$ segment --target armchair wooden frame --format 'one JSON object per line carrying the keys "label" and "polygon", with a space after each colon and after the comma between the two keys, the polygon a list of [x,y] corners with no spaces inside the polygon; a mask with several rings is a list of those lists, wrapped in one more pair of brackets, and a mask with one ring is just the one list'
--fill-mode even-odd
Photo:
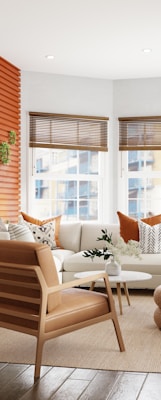
{"label": "armchair wooden frame", "polygon": [[[34,382],[39,379],[41,367],[43,347],[45,341],[87,326],[107,320],[111,319],[113,323],[120,351],[124,351],[125,349],[123,340],[115,308],[114,300],[107,275],[104,273],[95,274],[87,278],[77,279],[71,282],[55,285],[57,286],[48,287],[40,267],[36,265],[23,265],[11,263],[0,262],[0,326],[4,328],[22,332],[36,337],[37,339],[35,362]],[[102,314],[98,312],[99,315],[72,323],[67,323],[63,326],[55,329],[49,329],[48,325],[52,319],[56,318],[54,311],[48,312],[48,299],[49,295],[59,293],[67,289],[78,287],[78,285],[84,285],[89,282],[94,281],[101,278],[104,279],[107,297],[108,307],[108,311]],[[86,289],[77,289],[82,296],[84,292],[88,292]],[[94,296],[105,296],[97,293],[93,293],[89,291]],[[72,291],[69,295],[72,296]],[[60,313],[58,309],[57,314]]]}

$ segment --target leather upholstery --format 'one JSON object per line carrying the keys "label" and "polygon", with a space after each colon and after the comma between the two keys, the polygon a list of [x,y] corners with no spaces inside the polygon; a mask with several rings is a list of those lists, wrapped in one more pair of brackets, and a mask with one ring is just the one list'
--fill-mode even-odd
{"label": "leather upholstery", "polygon": [[[0,326],[9,329],[25,333],[36,336],[37,342],[35,368],[35,380],[39,378],[41,365],[43,345],[46,340],[50,339],[83,327],[111,319],[113,323],[119,346],[121,352],[125,349],[117,317],[113,297],[107,275],[105,273],[101,273],[88,278],[84,278],[63,284],[59,284],[58,277],[51,251],[49,246],[37,243],[13,241],[0,241]],[[105,294],[94,292],[87,290],[74,287],[78,285],[83,285],[90,281],[95,281],[103,278],[106,290]]]}
{"label": "leather upholstery", "polygon": [[[8,241],[2,240],[0,243],[0,262],[2,261],[10,263],[24,264],[29,265],[35,265],[40,266],[44,276],[47,286],[51,287],[59,284],[59,282],[54,260],[51,252],[48,246],[43,244],[27,242],[13,241]],[[58,305],[61,301],[61,293],[54,294],[50,294],[48,298],[48,311],[50,311]]]}

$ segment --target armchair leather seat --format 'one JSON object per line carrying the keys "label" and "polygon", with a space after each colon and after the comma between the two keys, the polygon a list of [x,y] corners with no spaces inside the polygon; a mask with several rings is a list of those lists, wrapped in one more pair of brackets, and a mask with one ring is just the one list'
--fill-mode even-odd
{"label": "armchair leather seat", "polygon": [[106,295],[100,293],[96,293],[82,289],[71,288],[71,289],[63,290],[61,294],[62,296],[62,301],[60,305],[56,307],[53,311],[47,314],[46,321],[46,332],[50,331],[64,328],[70,325],[75,325],[94,318],[107,314],[109,310],[108,300]]}

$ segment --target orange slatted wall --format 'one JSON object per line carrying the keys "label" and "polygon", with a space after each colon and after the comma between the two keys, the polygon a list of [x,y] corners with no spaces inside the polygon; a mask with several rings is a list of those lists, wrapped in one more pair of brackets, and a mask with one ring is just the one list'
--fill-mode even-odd
{"label": "orange slatted wall", "polygon": [[20,169],[21,165],[20,160],[20,107],[21,83],[20,70],[16,67],[1,57],[0,58],[0,144],[4,141],[8,142],[9,138],[9,131],[14,130],[16,133],[16,142],[14,145],[10,145],[10,155],[8,164],[3,164],[0,160],[0,217],[5,223],[7,219],[11,222],[17,222],[20,209]]}

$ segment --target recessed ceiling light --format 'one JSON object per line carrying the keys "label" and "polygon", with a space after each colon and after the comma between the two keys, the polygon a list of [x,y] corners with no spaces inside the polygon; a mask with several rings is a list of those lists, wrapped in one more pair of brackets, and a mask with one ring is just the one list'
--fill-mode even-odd
{"label": "recessed ceiling light", "polygon": [[46,55],[45,58],[47,58],[49,60],[53,60],[54,58],[54,56],[52,55]]}
{"label": "recessed ceiling light", "polygon": [[142,49],[143,54],[144,53],[148,53],[152,52],[152,49],[150,48],[146,48]]}

